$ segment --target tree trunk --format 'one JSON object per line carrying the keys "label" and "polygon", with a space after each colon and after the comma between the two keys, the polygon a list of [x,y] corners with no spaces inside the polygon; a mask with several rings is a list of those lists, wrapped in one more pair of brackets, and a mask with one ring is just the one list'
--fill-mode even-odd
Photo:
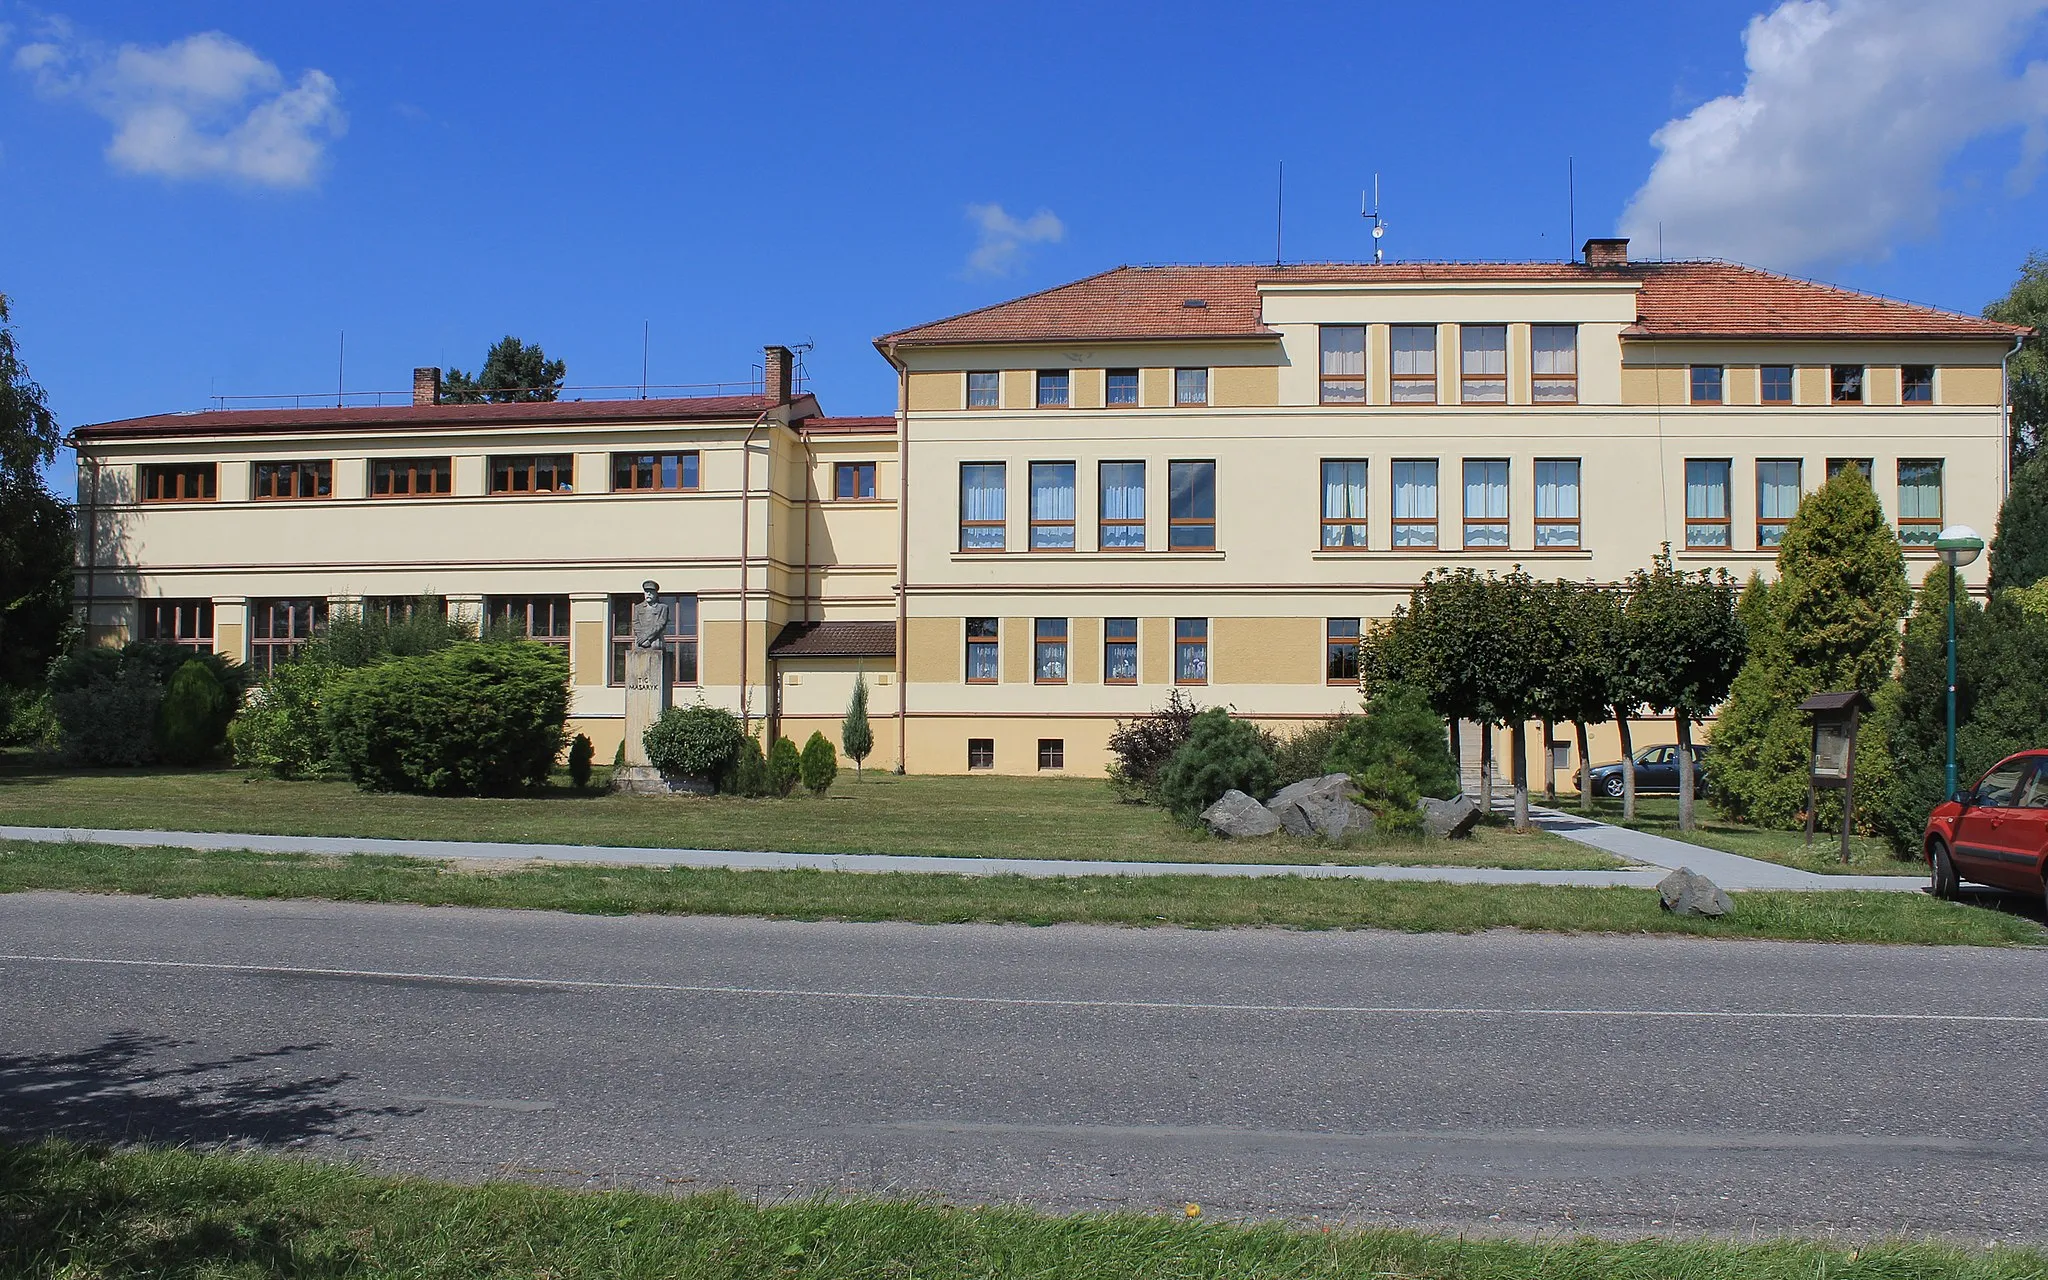
{"label": "tree trunk", "polygon": [[1482,720],[1480,724],[1480,790],[1479,803],[1483,814],[1491,815],[1493,796],[1493,759],[1492,722]]}
{"label": "tree trunk", "polygon": [[1529,808],[1529,793],[1526,722],[1519,715],[1511,726],[1511,762],[1513,789],[1513,818],[1515,831],[1522,832],[1530,831]]}
{"label": "tree trunk", "polygon": [[1683,709],[1678,709],[1674,715],[1678,743],[1679,831],[1690,832],[1694,829],[1694,784],[1691,748],[1691,728],[1689,718]]}
{"label": "tree trunk", "polygon": [[1454,768],[1454,774],[1460,781],[1460,787],[1462,791],[1462,764],[1460,722],[1457,716],[1447,717],[1447,737],[1450,757]]}
{"label": "tree trunk", "polygon": [[1541,748],[1544,767],[1544,798],[1546,805],[1554,806],[1557,799],[1554,754],[1551,747],[1555,726],[1553,721],[1546,717],[1541,721],[1542,741]]}
{"label": "tree trunk", "polygon": [[1617,706],[1615,712],[1621,750],[1621,765],[1624,782],[1623,809],[1622,815],[1624,820],[1633,820],[1635,816],[1636,788],[1633,754],[1631,726],[1627,709]]}
{"label": "tree trunk", "polygon": [[1585,720],[1574,721],[1579,763],[1578,781],[1579,807],[1582,812],[1590,813],[1593,809],[1592,787],[1590,776],[1590,759],[1588,747],[1588,729]]}

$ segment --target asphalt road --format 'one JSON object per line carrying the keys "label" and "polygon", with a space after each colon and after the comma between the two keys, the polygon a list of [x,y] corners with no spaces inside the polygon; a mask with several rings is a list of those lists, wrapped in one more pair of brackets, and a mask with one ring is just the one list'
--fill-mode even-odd
{"label": "asphalt road", "polygon": [[18,894],[0,897],[0,1132],[265,1144],[443,1176],[688,1189],[724,1185],[771,1196],[834,1190],[925,1193],[956,1202],[1019,1201],[1042,1207],[1175,1209],[1192,1199],[1212,1214],[1426,1224],[1500,1231],[1945,1233],[1973,1240],[2048,1239],[2048,952],[1640,939],[776,923],[716,918],[616,918],[419,908]]}

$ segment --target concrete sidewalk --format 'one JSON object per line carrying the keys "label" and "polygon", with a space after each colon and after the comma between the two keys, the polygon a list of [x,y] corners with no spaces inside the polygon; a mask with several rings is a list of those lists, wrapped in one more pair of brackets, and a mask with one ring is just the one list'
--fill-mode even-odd
{"label": "concrete sidewalk", "polygon": [[1364,866],[1156,862],[799,853],[521,843],[284,836],[229,833],[0,826],[0,840],[97,843],[129,847],[163,847],[341,856],[362,854],[438,860],[527,861],[746,870],[810,870],[867,873],[924,873],[1045,878],[1081,876],[1152,876],[1299,877],[1473,884],[1651,888],[1671,869],[1687,865],[1729,890],[1762,889],[1829,890],[1868,889],[1919,891],[1926,882],[1916,877],[1818,875],[1545,809],[1532,809],[1536,822],[1546,831],[1616,856],[1632,866],[1609,871],[1527,870],[1466,867]]}

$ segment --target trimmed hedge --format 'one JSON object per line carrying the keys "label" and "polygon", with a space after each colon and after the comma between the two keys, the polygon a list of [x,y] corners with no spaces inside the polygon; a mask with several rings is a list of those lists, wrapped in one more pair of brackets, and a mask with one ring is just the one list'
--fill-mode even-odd
{"label": "trimmed hedge", "polygon": [[329,686],[323,718],[337,758],[352,780],[366,790],[455,795],[503,795],[543,787],[566,741],[564,729],[570,697],[567,660],[551,645],[462,642],[423,656],[396,659],[346,673]]}
{"label": "trimmed hedge", "polygon": [[[739,722],[729,711],[699,702],[687,708],[672,707],[644,732],[642,741],[650,763],[664,774],[712,780],[720,779],[728,772],[741,747],[743,735]],[[614,765],[624,764],[624,744]]]}

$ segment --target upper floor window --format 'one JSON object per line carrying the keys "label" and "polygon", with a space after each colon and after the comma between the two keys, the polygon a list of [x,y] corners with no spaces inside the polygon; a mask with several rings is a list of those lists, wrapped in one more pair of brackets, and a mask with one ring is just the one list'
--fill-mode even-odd
{"label": "upper floor window", "polygon": [[146,502],[211,501],[217,498],[217,463],[187,463],[183,464],[154,464],[142,466],[140,473],[142,500]]}
{"label": "upper floor window", "polygon": [[1360,619],[1356,618],[1331,618],[1326,622],[1326,682],[1332,684],[1357,685],[1359,674]]}
{"label": "upper floor window", "polygon": [[1831,479],[1839,472],[1852,467],[1860,472],[1864,480],[1868,483],[1873,481],[1874,471],[1874,459],[1866,458],[1827,458],[1826,463],[1826,476]]}
{"label": "upper floor window", "polygon": [[876,498],[876,462],[841,462],[834,465],[834,492],[836,500],[847,501],[870,500]]}
{"label": "upper floor window", "polygon": [[1861,404],[1864,400],[1865,367],[1858,365],[1831,365],[1830,370],[1830,402],[1837,404]]}
{"label": "upper floor window", "polygon": [[1101,462],[1099,470],[1099,500],[1100,520],[1098,547],[1104,550],[1142,550],[1146,545],[1145,522],[1145,463],[1140,461]]}
{"label": "upper floor window", "polygon": [[1169,463],[1169,549],[1178,551],[1197,550],[1213,550],[1215,546],[1215,463],[1211,461],[1178,461]]}
{"label": "upper floor window", "polygon": [[616,492],[641,491],[687,491],[699,489],[700,480],[700,457],[698,452],[652,454],[613,454],[611,459],[612,473],[612,489]]}
{"label": "upper floor window", "polygon": [[1327,404],[1363,404],[1366,398],[1365,367],[1365,326],[1325,325],[1320,327],[1320,401]]}
{"label": "upper floor window", "polygon": [[564,595],[486,596],[485,605],[486,628],[533,641],[550,644],[566,651],[570,642],[569,596]]}
{"label": "upper floor window", "polygon": [[371,496],[427,496],[446,495],[452,493],[452,459],[445,457],[433,458],[373,459],[371,463]]}
{"label": "upper floor window", "polygon": [[1507,398],[1506,353],[1506,325],[1466,325],[1461,328],[1462,358],[1462,381],[1461,400],[1465,403],[1505,403]]}
{"label": "upper floor window", "polygon": [[1731,545],[1729,510],[1729,462],[1725,460],[1694,460],[1685,463],[1686,503],[1685,543],[1690,548],[1726,549]]}
{"label": "upper floor window", "polygon": [[289,462],[261,462],[253,464],[251,470],[251,497],[260,500],[280,500],[326,498],[332,496],[332,462],[327,460]]}
{"label": "upper floor window", "polygon": [[1776,365],[1766,365],[1760,367],[1760,401],[1765,404],[1791,404],[1794,400],[1794,371],[1792,366]]}
{"label": "upper floor window", "polygon": [[1367,482],[1367,462],[1361,459],[1323,460],[1321,465],[1322,481],[1321,547],[1328,549],[1365,549],[1368,545],[1368,526],[1366,522]]}
{"label": "upper floor window", "polygon": [[142,601],[142,638],[149,641],[177,645],[200,652],[211,652],[214,647],[214,608],[211,599],[155,599]]}
{"label": "upper floor window", "polygon": [[1035,404],[1039,407],[1067,407],[1069,403],[1070,374],[1067,370],[1049,371],[1037,371]]}
{"label": "upper floor window", "polygon": [[[698,600],[695,595],[663,594],[657,598],[668,607],[668,622],[663,645],[663,669],[666,682],[672,685],[694,685],[698,683]],[[626,680],[626,657],[634,642],[632,617],[634,608],[643,598],[639,593],[613,595],[610,605],[609,684],[623,686]]]}
{"label": "upper floor window", "polygon": [[1433,403],[1437,400],[1436,383],[1437,334],[1434,326],[1397,326],[1390,329],[1391,361],[1391,401],[1396,404],[1417,403]]}
{"label": "upper floor window", "polygon": [[1434,459],[1398,460],[1392,463],[1392,542],[1395,547],[1434,547],[1438,545],[1438,462]]}
{"label": "upper floor window", "polygon": [[1786,527],[1796,511],[1800,499],[1802,462],[1796,460],[1760,460],[1757,464],[1757,545],[1759,549],[1775,548],[1781,544]]}
{"label": "upper floor window", "polygon": [[1901,370],[1901,399],[1904,404],[1925,404],[1934,402],[1935,367],[1931,365],[1904,365]]}
{"label": "upper floor window", "polygon": [[1534,465],[1535,493],[1535,546],[1540,547],[1578,547],[1581,543],[1580,514],[1580,459],[1538,459]]}
{"label": "upper floor window", "polygon": [[996,683],[1000,677],[999,655],[998,620],[994,618],[967,618],[965,622],[966,650],[966,680],[970,683]]}
{"label": "upper floor window", "polygon": [[1065,684],[1068,677],[1068,622],[1066,618],[1044,619],[1035,619],[1034,630],[1034,682],[1042,684]]}
{"label": "upper floor window", "polygon": [[1898,521],[1900,542],[1910,546],[1932,545],[1938,536],[1943,520],[1942,485],[1943,463],[1939,460],[1901,460],[1898,464]]}
{"label": "upper floor window", "polygon": [[1104,682],[1108,684],[1136,684],[1138,677],[1138,623],[1136,618],[1105,618],[1104,625]]}
{"label": "upper floor window", "polygon": [[1532,401],[1538,404],[1568,404],[1577,402],[1577,370],[1576,365],[1577,329],[1576,325],[1532,325]]}
{"label": "upper floor window", "polygon": [[252,600],[249,607],[250,627],[250,666],[267,677],[327,624],[328,604],[325,598]]}
{"label": "upper floor window", "polygon": [[1209,370],[1205,368],[1178,368],[1174,371],[1175,401],[1176,406],[1206,406],[1209,402]]}
{"label": "upper floor window", "polygon": [[1467,460],[1464,464],[1464,545],[1468,548],[1505,548],[1508,544],[1508,481],[1509,463],[1505,460]]}
{"label": "upper floor window", "polygon": [[1695,365],[1690,367],[1690,402],[1694,404],[1718,405],[1723,403],[1724,370],[1722,366]]}
{"label": "upper floor window", "polygon": [[1140,374],[1138,369],[1111,369],[1106,371],[1105,382],[1105,406],[1110,407],[1134,407],[1140,404]]}
{"label": "upper floor window", "polygon": [[1205,684],[1209,678],[1208,655],[1208,621],[1201,618],[1177,618],[1174,623],[1175,649],[1175,681],[1179,684]]}
{"label": "upper floor window", "polygon": [[543,494],[569,493],[573,491],[574,458],[572,454],[500,455],[490,459],[490,493],[502,495]]}
{"label": "upper floor window", "polygon": [[1075,464],[1071,462],[1030,463],[1030,521],[1029,546],[1031,550],[1073,550],[1075,546]]}
{"label": "upper floor window", "polygon": [[962,463],[961,468],[961,524],[960,547],[962,551],[1002,551],[1005,547],[1005,463]]}
{"label": "upper floor window", "polygon": [[1000,373],[995,371],[975,371],[967,373],[967,407],[971,409],[993,409],[1000,406]]}

